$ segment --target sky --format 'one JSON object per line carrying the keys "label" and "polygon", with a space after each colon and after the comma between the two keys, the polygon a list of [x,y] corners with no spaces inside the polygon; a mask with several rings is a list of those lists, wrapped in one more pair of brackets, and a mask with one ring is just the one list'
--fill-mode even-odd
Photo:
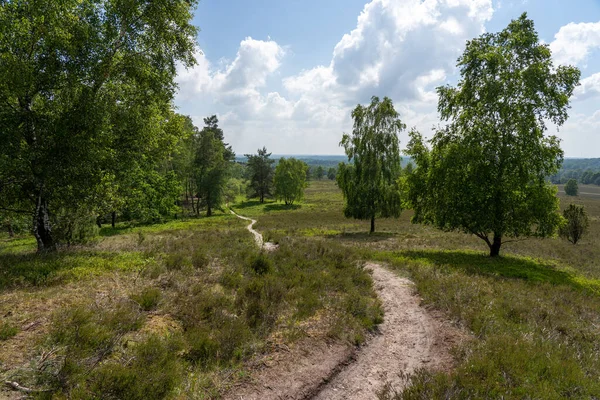
{"label": "sky", "polygon": [[[190,115],[197,126],[202,127],[204,117],[217,114],[226,139],[237,154],[253,153],[264,146],[275,154],[344,154],[339,144],[343,133],[352,131],[351,109],[358,104],[367,104],[372,96],[391,97],[403,123],[430,137],[438,122],[436,86],[457,83],[459,76],[455,62],[463,52],[466,41],[483,33],[500,31],[525,11],[533,19],[541,41],[550,45],[555,65],[576,65],[581,71],[581,81],[572,98],[568,121],[561,127],[549,126],[547,134],[557,134],[567,157],[600,157],[600,0],[251,0],[201,0],[193,21],[200,30],[198,34],[197,65],[189,69],[179,66],[177,80],[180,89],[174,101],[180,113]],[[401,148],[407,144],[407,131],[400,134]]]}

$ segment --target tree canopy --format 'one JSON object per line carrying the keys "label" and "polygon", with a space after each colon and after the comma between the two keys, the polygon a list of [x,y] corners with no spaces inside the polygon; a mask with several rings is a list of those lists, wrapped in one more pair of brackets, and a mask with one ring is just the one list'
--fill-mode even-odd
{"label": "tree canopy", "polygon": [[250,181],[249,185],[250,191],[248,195],[248,198],[258,197],[262,204],[264,201],[265,197],[271,197],[272,195],[274,171],[273,165],[276,161],[270,158],[271,153],[267,153],[266,147],[258,150],[256,155],[250,154],[244,155],[248,158],[247,165],[250,176]]}
{"label": "tree canopy", "polygon": [[306,179],[308,168],[307,164],[294,158],[281,158],[278,163],[275,169],[274,183],[275,189],[275,195],[278,200],[283,200],[286,205],[293,205],[293,203],[302,199],[304,195],[304,190],[307,184]]}
{"label": "tree canopy", "polygon": [[199,134],[199,138],[195,152],[194,167],[194,174],[196,182],[198,204],[195,211],[199,212],[201,206],[206,207],[206,215],[211,216],[214,208],[218,207],[222,204],[224,197],[224,191],[226,184],[231,163],[235,156],[231,146],[224,142],[224,135],[222,130],[218,126],[218,120],[216,116],[212,116],[204,119],[206,125]]}
{"label": "tree canopy", "polygon": [[340,145],[344,146],[350,164],[340,163],[337,175],[337,181],[346,201],[344,209],[344,216],[359,219],[369,219],[371,223],[370,233],[375,231],[375,217],[399,217],[401,210],[401,201],[398,180],[401,171],[399,143],[398,135],[405,127],[394,108],[391,100],[386,97],[381,101],[378,97],[372,97],[371,102],[368,106],[359,105],[351,112],[354,123],[352,135],[344,134]]}
{"label": "tree canopy", "polygon": [[461,77],[456,87],[444,86],[437,89],[439,96],[438,109],[443,120],[448,121],[448,125],[438,129],[431,141],[431,151],[426,147],[420,133],[412,131],[408,151],[417,166],[409,178],[409,200],[415,211],[414,221],[432,224],[445,231],[461,230],[475,235],[485,241],[489,247],[491,256],[497,256],[505,239],[531,236],[546,237],[554,234],[561,222],[555,188],[546,181],[547,177],[557,172],[564,156],[556,136],[544,136],[547,120],[559,126],[566,121],[570,98],[579,81],[580,73],[577,68],[569,66],[554,67],[548,45],[540,43],[532,21],[524,14],[499,33],[486,33],[468,42],[465,51],[458,61]]}
{"label": "tree canopy", "polygon": [[102,192],[97,189],[113,178],[123,183],[130,172],[155,168],[157,159],[163,158],[177,140],[176,133],[167,128],[172,108],[171,102],[176,88],[174,80],[177,61],[186,66],[193,66],[196,29],[190,22],[196,1],[180,0],[161,2],[146,0],[127,1],[71,0],[63,1],[41,0],[36,2],[22,1],[3,2],[0,12],[0,189],[2,195],[1,207],[33,215],[33,232],[37,240],[39,250],[54,249],[52,223],[58,209],[94,208]]}
{"label": "tree canopy", "polygon": [[577,196],[578,194],[578,185],[577,180],[573,179],[569,179],[565,185],[564,188],[566,194],[570,196]]}

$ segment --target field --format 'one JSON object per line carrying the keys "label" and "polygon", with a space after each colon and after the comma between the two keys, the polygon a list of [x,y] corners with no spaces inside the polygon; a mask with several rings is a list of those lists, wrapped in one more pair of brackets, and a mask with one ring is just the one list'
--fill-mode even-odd
{"label": "field", "polygon": [[529,239],[504,245],[501,259],[488,259],[486,246],[481,240],[462,233],[444,233],[431,227],[410,224],[411,211],[404,211],[401,218],[376,220],[376,234],[368,235],[369,222],[343,218],[341,194],[332,181],[312,181],[303,202],[290,207],[271,201],[262,204],[241,199],[231,207],[240,214],[259,219],[255,228],[280,246],[279,251],[268,254],[258,252],[244,222],[225,212],[215,216],[141,227],[104,228],[95,243],[66,249],[49,256],[37,256],[32,238],[1,239],[0,252],[0,372],[2,380],[16,381],[25,386],[53,390],[58,397],[89,398],[90,393],[109,393],[115,398],[218,398],[229,386],[245,381],[252,358],[281,346],[292,346],[305,338],[357,344],[380,322],[383,314],[373,291],[372,280],[358,261],[376,260],[412,279],[425,303],[442,313],[471,339],[453,349],[457,367],[449,373],[420,371],[412,377],[412,385],[401,393],[381,393],[381,398],[557,398],[591,398],[600,394],[600,200],[599,189],[580,185],[580,196],[571,199],[559,194],[563,208],[570,202],[584,204],[591,218],[590,233],[575,246],[562,239]]}

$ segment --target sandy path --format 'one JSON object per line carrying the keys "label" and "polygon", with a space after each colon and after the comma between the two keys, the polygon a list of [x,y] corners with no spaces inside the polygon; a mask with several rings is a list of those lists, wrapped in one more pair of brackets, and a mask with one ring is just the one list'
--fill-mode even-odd
{"label": "sandy path", "polygon": [[264,242],[262,234],[257,231],[253,229],[253,226],[257,221],[253,219],[239,215],[230,209],[231,213],[241,219],[246,220],[251,222],[247,227],[247,230],[251,232],[255,239],[256,244],[262,249],[269,251],[274,251],[278,246],[274,243],[268,242]]}
{"label": "sandy path", "polygon": [[[407,384],[406,377],[419,368],[448,370],[452,364],[452,358],[448,350],[454,344],[463,339],[463,335],[435,312],[430,312],[420,305],[421,300],[414,292],[412,282],[375,263],[369,263],[365,266],[372,271],[376,291],[382,303],[385,312],[384,321],[366,344],[357,351],[344,351],[340,345],[308,349],[302,355],[294,351],[286,355],[275,355],[276,361],[255,372],[254,384],[229,392],[225,399],[377,399],[377,394],[386,384],[390,384],[394,390],[399,391]],[[252,222],[247,229],[252,230],[253,220],[239,216]]]}
{"label": "sandy path", "polygon": [[379,334],[374,336],[356,355],[355,361],[344,369],[326,385],[321,388],[315,399],[377,399],[376,395],[386,383],[391,384],[394,390],[401,390],[406,383],[405,375],[413,373],[417,368],[439,369],[448,366],[452,359],[447,350],[447,338],[442,335],[448,327],[442,327],[440,321],[434,318],[427,310],[420,306],[420,298],[415,295],[412,282],[374,263],[368,263],[366,267],[372,270],[376,290],[385,310],[384,322],[379,326]]}

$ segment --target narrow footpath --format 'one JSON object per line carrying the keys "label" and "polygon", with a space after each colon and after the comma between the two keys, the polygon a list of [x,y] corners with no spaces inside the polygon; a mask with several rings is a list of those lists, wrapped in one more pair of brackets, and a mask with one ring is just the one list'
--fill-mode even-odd
{"label": "narrow footpath", "polygon": [[[302,349],[302,343],[294,349],[276,355],[252,376],[252,383],[247,386],[235,389],[226,395],[225,399],[328,399],[375,399],[385,385],[391,385],[392,389],[400,392],[407,382],[407,376],[419,368],[446,370],[452,366],[452,358],[448,350],[463,336],[445,320],[422,307],[420,298],[416,295],[411,281],[375,263],[367,263],[365,267],[372,272],[375,288],[384,308],[384,321],[366,344],[358,349],[336,344],[316,343]],[[265,248],[261,234],[252,228],[256,221],[231,212],[240,218],[251,221],[248,230],[253,233],[258,246]]]}

